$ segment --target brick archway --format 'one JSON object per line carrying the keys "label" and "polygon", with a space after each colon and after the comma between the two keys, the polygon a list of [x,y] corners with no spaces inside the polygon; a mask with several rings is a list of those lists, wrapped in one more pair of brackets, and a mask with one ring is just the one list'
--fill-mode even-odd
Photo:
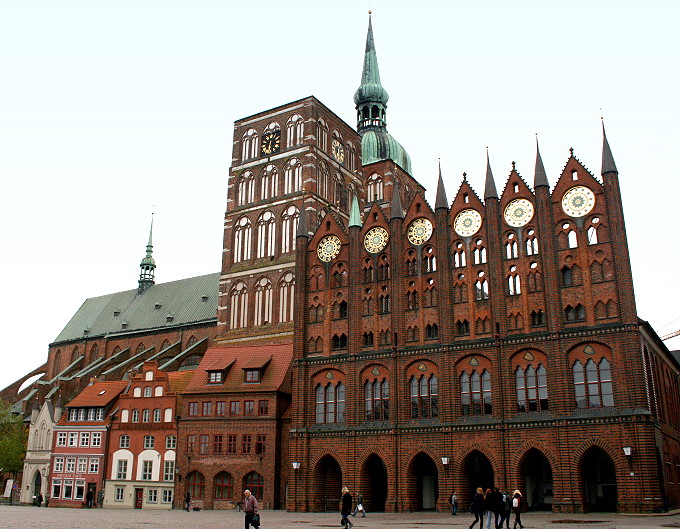
{"label": "brick archway", "polygon": [[518,470],[518,476],[519,480],[518,485],[524,496],[524,500],[528,509],[539,510],[551,510],[553,501],[553,472],[550,462],[544,453],[539,449],[532,447],[524,453],[521,459]]}
{"label": "brick archway", "polygon": [[424,452],[420,452],[414,456],[409,465],[407,474],[406,493],[406,509],[411,511],[432,510],[436,509],[436,503],[439,496],[438,485],[439,487],[439,479],[437,466],[430,456]]}
{"label": "brick archway", "polygon": [[369,512],[384,512],[387,500],[388,488],[388,476],[386,466],[382,459],[376,454],[372,452],[365,460],[361,469],[360,484],[360,488],[357,492],[363,495],[364,505]]}
{"label": "brick archway", "polygon": [[579,477],[582,484],[583,505],[585,511],[593,511],[616,512],[618,500],[618,488],[615,464],[609,455],[600,446],[590,446],[583,454],[579,462]]}
{"label": "brick archway", "polygon": [[340,465],[334,457],[330,455],[324,455],[318,462],[314,469],[311,499],[311,510],[316,512],[337,511],[341,494],[341,490],[343,485],[342,478],[342,471]]}

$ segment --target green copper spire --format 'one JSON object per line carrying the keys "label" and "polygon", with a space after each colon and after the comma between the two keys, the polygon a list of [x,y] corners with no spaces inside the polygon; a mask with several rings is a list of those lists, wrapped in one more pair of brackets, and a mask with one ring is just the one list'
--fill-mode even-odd
{"label": "green copper spire", "polygon": [[362,223],[361,218],[358,201],[356,194],[352,199],[351,211],[350,212],[349,227],[357,226],[362,228]]}
{"label": "green copper spire", "polygon": [[155,270],[155,261],[152,255],[153,248],[152,241],[153,219],[153,214],[152,212],[151,226],[150,228],[149,237],[146,249],[146,254],[140,264],[140,274],[138,284],[138,293],[141,294],[153,285],[155,284],[154,278]]}

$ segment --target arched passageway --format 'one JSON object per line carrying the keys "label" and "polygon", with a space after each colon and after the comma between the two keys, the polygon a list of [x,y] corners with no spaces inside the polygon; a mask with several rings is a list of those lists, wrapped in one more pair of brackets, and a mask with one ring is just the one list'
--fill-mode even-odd
{"label": "arched passageway", "polygon": [[531,448],[524,456],[519,470],[519,474],[524,481],[522,493],[523,493],[527,508],[534,510],[549,510],[552,508],[553,496],[553,484],[552,469],[550,464],[545,455],[539,449]]}
{"label": "arched passageway", "polygon": [[494,485],[494,472],[490,460],[481,452],[475,449],[464,459],[462,471],[463,493],[462,500],[466,505],[470,502],[477,488],[480,487],[485,491],[490,488],[492,489]]}
{"label": "arched passageway", "polygon": [[338,509],[342,486],[342,471],[336,459],[329,455],[327,455],[320,459],[315,468],[314,473],[311,502],[311,511],[337,511]]}
{"label": "arched passageway", "polygon": [[409,466],[407,488],[406,492],[407,496],[406,508],[411,511],[432,510],[436,509],[436,502],[439,494],[438,487],[438,471],[434,462],[427,454],[420,452],[414,457]]}
{"label": "arched passageway", "polygon": [[618,494],[615,467],[610,457],[600,447],[591,447],[583,456],[580,463],[580,470],[583,487],[583,503],[586,511],[598,511],[615,512],[617,508]]}
{"label": "arched passageway", "polygon": [[379,456],[375,454],[371,454],[365,461],[362,467],[361,474],[360,488],[357,492],[363,496],[366,509],[370,512],[384,512],[387,498],[387,472],[385,464]]}

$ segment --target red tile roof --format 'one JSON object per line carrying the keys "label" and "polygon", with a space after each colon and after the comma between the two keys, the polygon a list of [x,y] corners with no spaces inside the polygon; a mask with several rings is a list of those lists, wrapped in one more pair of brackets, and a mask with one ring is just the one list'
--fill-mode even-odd
{"label": "red tile roof", "polygon": [[115,399],[124,391],[128,384],[128,381],[97,381],[82,390],[79,394],[66,405],[66,407],[100,407],[105,406]]}
{"label": "red tile roof", "polygon": [[181,371],[169,372],[167,374],[170,387],[170,390],[175,393],[181,393],[185,388],[191,379],[194,373],[194,370],[189,370],[185,371]]}
{"label": "red tile roof", "polygon": [[[293,344],[289,343],[260,345],[209,347],[183,393],[261,392],[266,391],[290,391],[289,382],[286,376],[290,367],[293,355]],[[208,384],[208,371],[214,371],[216,365],[233,366],[227,373],[223,384]],[[261,382],[257,383],[245,383],[243,368],[247,367],[251,369],[267,366],[263,370]]]}

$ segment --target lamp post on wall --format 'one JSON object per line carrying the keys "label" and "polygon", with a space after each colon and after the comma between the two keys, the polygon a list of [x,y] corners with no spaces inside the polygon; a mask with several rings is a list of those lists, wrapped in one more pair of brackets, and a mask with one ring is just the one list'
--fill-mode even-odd
{"label": "lamp post on wall", "polygon": [[630,476],[634,476],[635,474],[633,470],[632,469],[632,458],[633,450],[631,446],[623,446],[622,449],[628,461],[629,466],[630,470]]}
{"label": "lamp post on wall", "polygon": [[295,461],[291,463],[294,471],[294,478],[295,482],[294,493],[295,498],[294,503],[294,511],[297,512],[298,510],[298,486],[297,488],[298,475],[300,471],[301,466],[300,462]]}

